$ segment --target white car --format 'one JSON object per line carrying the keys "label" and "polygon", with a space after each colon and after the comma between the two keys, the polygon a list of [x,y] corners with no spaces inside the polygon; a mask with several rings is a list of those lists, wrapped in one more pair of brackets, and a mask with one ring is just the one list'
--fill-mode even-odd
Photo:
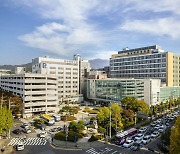
{"label": "white car", "polygon": [[160,133],[162,133],[164,130],[165,129],[161,128],[157,131]]}
{"label": "white car", "polygon": [[40,138],[45,138],[47,133],[45,132],[41,132],[39,135]]}
{"label": "white car", "polygon": [[142,139],[137,139],[133,140],[136,141],[134,142],[140,145],[142,143]]}
{"label": "white car", "polygon": [[151,134],[151,138],[155,138],[158,137],[159,133],[159,132],[156,131]]}
{"label": "white car", "polygon": [[24,144],[21,142],[17,144],[16,147],[17,151],[25,150],[24,149]]}
{"label": "white car", "polygon": [[146,144],[150,142],[151,141],[151,137],[152,136],[148,135],[144,137],[142,141],[144,145],[145,144]]}
{"label": "white car", "polygon": [[135,138],[135,140],[139,140],[143,139],[144,135],[142,134],[137,134]]}
{"label": "white car", "polygon": [[122,145],[127,148],[128,148],[133,145],[134,141],[132,140],[128,140]]}
{"label": "white car", "polygon": [[143,127],[141,128],[140,128],[138,132],[141,133],[145,132],[147,129],[147,127]]}

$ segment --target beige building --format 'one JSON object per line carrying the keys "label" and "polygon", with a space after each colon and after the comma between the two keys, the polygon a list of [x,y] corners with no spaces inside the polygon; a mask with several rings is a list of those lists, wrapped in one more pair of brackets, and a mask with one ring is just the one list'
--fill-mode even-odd
{"label": "beige building", "polygon": [[45,74],[53,75],[57,76],[58,80],[58,95],[59,103],[66,102],[72,102],[76,101],[81,102],[83,98],[82,99],[82,95],[79,94],[79,62],[76,60],[69,60],[55,59],[47,57],[39,57],[32,60],[32,73]]}
{"label": "beige building", "polygon": [[24,104],[23,117],[29,117],[33,115],[33,114],[46,113],[53,114],[58,112],[58,98],[57,83],[58,85],[57,77],[51,75],[43,74],[29,74],[24,74],[4,75],[0,77],[0,88],[7,91],[11,92],[15,95],[20,96],[22,99]]}
{"label": "beige building", "polygon": [[112,55],[110,59],[110,76],[113,78],[139,78],[143,79],[144,78],[148,78],[161,79],[161,83],[166,85],[169,86],[180,86],[180,56],[176,55],[173,53],[169,52],[165,52],[160,46],[156,45],[152,46],[145,47],[132,49],[130,49],[126,48],[116,54]]}

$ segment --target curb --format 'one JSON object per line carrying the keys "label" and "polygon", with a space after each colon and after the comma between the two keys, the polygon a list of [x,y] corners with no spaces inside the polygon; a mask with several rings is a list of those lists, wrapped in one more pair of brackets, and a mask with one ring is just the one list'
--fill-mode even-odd
{"label": "curb", "polygon": [[79,148],[72,148],[64,147],[60,147],[57,145],[53,143],[49,145],[55,149],[68,150],[78,150],[76,151],[81,150],[83,149]]}

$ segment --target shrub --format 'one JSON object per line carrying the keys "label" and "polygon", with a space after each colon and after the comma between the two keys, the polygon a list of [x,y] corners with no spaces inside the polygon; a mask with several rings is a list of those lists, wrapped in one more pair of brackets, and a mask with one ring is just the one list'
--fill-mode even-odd
{"label": "shrub", "polygon": [[93,135],[92,135],[90,139],[87,141],[91,142],[99,140],[98,139],[98,137]]}
{"label": "shrub", "polygon": [[77,133],[73,131],[69,131],[67,140],[71,142],[74,142],[76,138],[76,141],[84,136],[80,133]]}
{"label": "shrub", "polygon": [[65,132],[59,132],[55,134],[54,138],[57,140],[65,141],[66,140],[66,136]]}
{"label": "shrub", "polygon": [[71,121],[76,120],[76,117],[72,116],[67,116],[67,119],[66,116],[61,116],[62,121]]}
{"label": "shrub", "polygon": [[91,109],[88,107],[84,107],[86,108],[82,111],[84,112],[88,112],[88,114]]}

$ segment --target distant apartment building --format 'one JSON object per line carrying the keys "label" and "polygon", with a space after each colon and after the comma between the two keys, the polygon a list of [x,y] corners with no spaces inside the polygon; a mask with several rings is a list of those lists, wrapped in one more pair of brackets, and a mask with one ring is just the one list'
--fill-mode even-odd
{"label": "distant apartment building", "polygon": [[105,71],[99,70],[92,70],[89,72],[88,79],[103,79],[107,78],[107,73]]}
{"label": "distant apartment building", "polygon": [[[180,97],[180,87],[173,88],[171,87],[161,87],[161,83],[160,79],[122,79],[109,78],[105,79],[89,79],[87,85],[87,96],[88,98],[100,103],[105,104],[103,103],[107,104],[111,102],[116,102],[120,103],[123,98],[126,97],[134,97],[138,99],[143,100],[149,105],[147,106],[152,106],[158,104],[162,101],[166,101],[167,98],[168,100],[171,95],[168,94],[174,93],[174,89],[176,89],[176,94],[173,95],[173,98],[177,98]],[[168,93],[163,89],[168,89],[169,93]]]}
{"label": "distant apartment building", "polygon": [[87,63],[86,62],[81,60],[81,58],[77,58],[78,56],[73,59],[75,60],[69,60],[55,59],[47,57],[39,57],[32,60],[32,73],[46,74],[53,75],[57,76],[58,80],[58,98],[60,103],[65,102],[76,101],[81,102],[83,98],[81,94],[81,90],[80,87],[81,83],[83,84],[81,80],[82,79],[85,77],[85,67],[83,64]]}
{"label": "distant apartment building", "polygon": [[22,99],[24,104],[23,117],[29,117],[33,115],[34,114],[44,113],[48,113],[53,114],[58,112],[58,96],[57,83],[58,85],[57,77],[51,75],[43,74],[30,74],[24,73],[26,74],[19,73],[21,74],[7,75],[0,76],[0,88],[7,91],[11,92],[15,95],[20,96]]}
{"label": "distant apartment building", "polygon": [[139,78],[143,79],[144,78],[148,78],[161,79],[161,83],[166,85],[169,86],[180,86],[180,56],[176,55],[173,53],[169,52],[165,52],[160,46],[156,45],[152,46],[149,46],[140,48],[130,49],[126,48],[116,54],[112,55],[110,59],[110,74],[111,78]]}
{"label": "distant apartment building", "polygon": [[0,69],[0,76],[3,75],[11,74],[11,70],[5,69]]}

